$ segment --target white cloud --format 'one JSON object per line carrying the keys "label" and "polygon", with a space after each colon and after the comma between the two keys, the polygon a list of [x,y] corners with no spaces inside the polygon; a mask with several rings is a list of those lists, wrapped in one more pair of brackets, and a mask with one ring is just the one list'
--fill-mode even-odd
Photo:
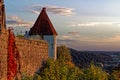
{"label": "white cloud", "polygon": [[77,26],[84,27],[88,27],[100,25],[110,25],[108,26],[113,25],[120,26],[120,22],[89,22],[87,23],[81,23],[71,24],[71,26]]}
{"label": "white cloud", "polygon": [[74,14],[73,10],[75,9],[71,8],[68,8],[56,6],[48,5],[48,6],[34,5],[30,7],[27,11],[29,11],[36,14],[39,14],[41,9],[44,7],[45,7],[47,11],[53,13],[53,14],[57,14],[65,16],[68,16]]}
{"label": "white cloud", "polygon": [[19,17],[17,16],[7,16],[7,19],[15,20],[19,20]]}
{"label": "white cloud", "polygon": [[103,44],[107,43],[105,44],[109,43],[113,44],[112,43],[120,42],[120,35],[116,36],[118,35],[115,36],[103,38],[98,38],[89,36],[85,36],[81,35],[80,34],[76,36],[73,34],[70,35],[68,34],[64,35],[59,35],[58,38],[60,40],[68,40],[76,42],[80,42],[93,43],[91,44],[96,43],[105,43]]}
{"label": "white cloud", "polygon": [[69,34],[74,35],[79,35],[79,32],[68,32]]}
{"label": "white cloud", "polygon": [[80,35],[79,36],[69,35],[65,34],[67,35],[59,35],[58,39],[58,43],[59,45],[62,44],[66,45],[73,48],[80,49],[85,50],[83,49],[88,50],[86,49],[90,50],[88,49],[92,50],[90,49],[95,50],[97,50],[95,49],[100,50],[117,50],[120,42],[120,36],[115,36],[107,38],[100,38],[102,39],[95,38],[91,37],[93,38],[89,37]]}
{"label": "white cloud", "polygon": [[7,16],[7,21],[6,19],[7,27],[27,27],[27,28],[31,27],[32,22],[29,22],[21,20],[18,16]]}
{"label": "white cloud", "polygon": [[70,39],[72,37],[68,35],[61,35],[57,38],[63,40]]}
{"label": "white cloud", "polygon": [[40,14],[40,12],[39,11],[31,10],[26,10],[35,14]]}

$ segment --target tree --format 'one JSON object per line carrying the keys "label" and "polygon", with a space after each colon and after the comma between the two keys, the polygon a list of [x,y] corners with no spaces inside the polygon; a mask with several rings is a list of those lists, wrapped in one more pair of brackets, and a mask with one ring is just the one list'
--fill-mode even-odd
{"label": "tree", "polygon": [[64,46],[60,46],[59,48],[58,46],[58,52],[57,50],[58,56],[57,55],[58,59],[54,61],[53,59],[48,59],[46,63],[44,68],[41,70],[40,71],[39,75],[41,79],[39,80],[79,80],[79,75],[81,74],[81,70],[77,67],[75,67],[75,66],[72,62],[71,55],[70,57],[69,49],[68,48]]}
{"label": "tree", "polygon": [[63,46],[59,46],[57,49],[57,58],[58,60],[62,60],[66,62],[72,61],[71,54],[70,56],[70,51],[66,46],[62,45]]}
{"label": "tree", "polygon": [[21,77],[21,80],[33,80],[33,77],[24,73],[23,73]]}
{"label": "tree", "polygon": [[112,71],[111,76],[110,75],[111,80],[120,80],[120,63],[117,68],[116,66]]}
{"label": "tree", "polygon": [[92,62],[89,68],[87,68],[83,69],[83,74],[81,76],[81,80],[108,80],[108,75],[104,70],[103,72],[102,68],[98,67],[96,67]]}

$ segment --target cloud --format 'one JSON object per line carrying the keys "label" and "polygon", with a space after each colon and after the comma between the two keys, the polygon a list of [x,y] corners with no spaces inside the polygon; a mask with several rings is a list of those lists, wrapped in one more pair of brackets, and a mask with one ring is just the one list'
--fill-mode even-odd
{"label": "cloud", "polygon": [[70,39],[72,37],[68,35],[61,35],[57,37],[59,40],[63,40]]}
{"label": "cloud", "polygon": [[81,23],[71,24],[71,26],[73,26],[74,28],[74,26],[87,27],[95,26],[102,25],[110,25],[108,26],[112,25],[116,26],[114,25],[119,26],[120,26],[120,22],[89,22],[87,23]]}
{"label": "cloud", "polygon": [[40,14],[40,12],[39,11],[31,10],[26,10],[35,14]]}
{"label": "cloud", "polygon": [[[70,35],[66,34],[67,35],[59,35],[57,39],[58,39],[58,45],[66,45],[72,48],[78,49],[81,50],[119,50],[120,44],[119,46],[120,40],[120,36],[115,36],[107,38],[100,38],[102,39],[88,37],[86,36],[79,35],[79,36]],[[65,36],[67,37],[64,37]]]}
{"label": "cloud", "polygon": [[99,38],[99,39],[94,37],[93,39],[93,37],[80,35],[80,34],[76,36],[74,35],[75,34],[71,35],[65,34],[67,35],[60,35],[56,38],[59,40],[64,41],[71,41],[71,43],[75,42],[73,43],[79,42],[83,42],[87,44],[94,44],[92,45],[97,44],[103,44],[101,43],[106,44],[112,44],[115,43],[113,44],[118,43],[120,42],[120,36],[115,36],[103,38]]}
{"label": "cloud", "polygon": [[74,14],[73,10],[75,9],[72,8],[68,8],[56,6],[49,5],[47,6],[36,5],[34,5],[30,7],[27,11],[29,11],[36,14],[39,14],[41,9],[44,7],[45,7],[47,11],[52,13],[55,14],[66,16],[73,15]]}
{"label": "cloud", "polygon": [[17,16],[7,16],[7,21],[6,19],[7,27],[20,27],[18,26],[23,27],[27,27],[27,28],[31,27],[32,22],[29,22],[22,20]]}
{"label": "cloud", "polygon": [[19,20],[19,17],[17,16],[7,16],[7,19],[15,20]]}
{"label": "cloud", "polygon": [[68,32],[69,34],[74,35],[79,35],[79,32]]}
{"label": "cloud", "polygon": [[[100,42],[108,43],[108,42],[112,44],[113,43],[115,43],[120,42],[120,36],[114,36],[112,37],[103,39],[99,41]],[[96,42],[99,42],[98,41],[97,39]]]}

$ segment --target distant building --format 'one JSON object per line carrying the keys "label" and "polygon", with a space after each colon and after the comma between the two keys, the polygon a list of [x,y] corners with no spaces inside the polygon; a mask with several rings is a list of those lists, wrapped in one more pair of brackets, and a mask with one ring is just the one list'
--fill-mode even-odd
{"label": "distant building", "polygon": [[46,8],[43,8],[35,23],[31,29],[30,30],[28,34],[29,39],[30,38],[34,38],[37,39],[35,38],[42,39],[48,42],[49,48],[49,57],[56,59],[56,48],[57,50],[56,46],[57,47],[56,43],[57,45],[56,39],[57,33],[52,24],[46,12]]}

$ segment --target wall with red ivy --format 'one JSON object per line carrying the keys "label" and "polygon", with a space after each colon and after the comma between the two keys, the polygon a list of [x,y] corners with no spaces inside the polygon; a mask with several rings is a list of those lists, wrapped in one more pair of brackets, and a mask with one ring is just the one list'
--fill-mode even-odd
{"label": "wall with red ivy", "polygon": [[[42,61],[45,61],[48,57],[48,43],[42,40],[29,40],[16,37],[15,39],[16,41],[16,45],[18,49],[20,56],[21,72],[28,75],[33,75],[39,68],[40,66],[41,68]],[[6,80],[7,72],[7,59],[8,43],[8,31],[3,31],[1,35],[0,33],[0,80]]]}

